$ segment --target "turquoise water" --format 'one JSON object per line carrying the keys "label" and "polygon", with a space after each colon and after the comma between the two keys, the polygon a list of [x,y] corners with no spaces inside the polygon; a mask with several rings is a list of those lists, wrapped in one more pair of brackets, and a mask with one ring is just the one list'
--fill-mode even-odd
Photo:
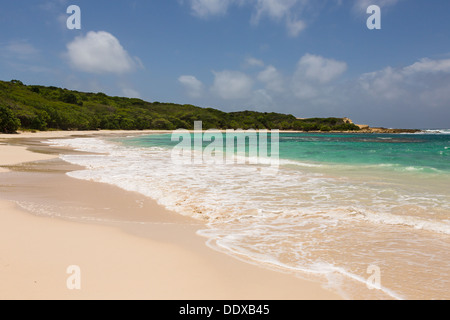
{"label": "turquoise water", "polygon": [[[285,159],[315,164],[373,165],[380,165],[400,169],[421,171],[425,173],[450,173],[450,134],[407,134],[403,135],[373,134],[331,134],[281,133],[280,138],[280,158]],[[171,135],[155,135],[128,139],[123,142],[127,146],[172,148],[179,143],[171,141]],[[209,142],[204,142],[203,147],[207,146]]]}
{"label": "turquoise water", "polygon": [[[68,146],[95,154],[65,155],[63,159],[87,169],[68,174],[75,178],[112,184],[127,190],[141,193],[173,211],[205,222],[205,229],[198,231],[214,249],[253,263],[317,280],[347,298],[388,299],[450,299],[450,134],[407,134],[403,135],[369,134],[295,134],[281,133],[279,148],[280,157],[279,167],[275,174],[263,175],[267,162],[256,163],[174,163],[172,150],[180,143],[171,141],[171,135],[149,135],[116,139],[83,138],[64,140],[55,140],[54,144]],[[381,287],[370,291],[365,284],[372,266],[381,271]],[[216,150],[217,155],[223,158],[225,150]],[[203,149],[209,147],[209,143],[203,143]],[[252,146],[248,146],[246,154],[250,152]]]}
{"label": "turquoise water", "polygon": [[355,134],[351,135],[345,134],[321,135],[297,134],[282,134],[280,141],[281,157],[294,160],[309,161],[355,165],[390,165],[396,167],[421,169],[425,172],[432,172],[441,171],[450,173],[450,135],[375,135]]}

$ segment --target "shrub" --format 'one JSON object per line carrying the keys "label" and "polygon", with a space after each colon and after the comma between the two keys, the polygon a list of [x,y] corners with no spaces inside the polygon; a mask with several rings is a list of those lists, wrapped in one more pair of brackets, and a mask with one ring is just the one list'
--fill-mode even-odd
{"label": "shrub", "polygon": [[327,125],[323,125],[320,127],[320,131],[325,132],[330,132],[332,130],[330,126]]}
{"label": "shrub", "polygon": [[16,133],[16,132],[19,128],[21,124],[20,121],[13,113],[10,109],[2,106],[0,106],[0,132],[9,134]]}
{"label": "shrub", "polygon": [[76,98],[75,94],[69,92],[65,92],[65,93],[61,95],[60,101],[70,104],[76,104],[78,103],[77,96]]}

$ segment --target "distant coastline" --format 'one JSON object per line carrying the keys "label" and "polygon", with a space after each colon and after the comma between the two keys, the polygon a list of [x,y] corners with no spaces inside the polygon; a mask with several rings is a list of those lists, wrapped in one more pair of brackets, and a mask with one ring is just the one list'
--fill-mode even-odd
{"label": "distant coastline", "polygon": [[195,121],[202,121],[203,130],[215,129],[222,130],[232,129],[279,130],[285,132],[323,132],[327,133],[340,132],[383,133],[416,133],[422,131],[417,129],[388,129],[355,124],[351,119],[331,117],[327,118],[300,118],[286,114],[250,111],[232,112],[226,112],[211,108],[203,108],[191,105],[184,105],[171,103],[149,102],[138,99],[119,97],[112,97],[102,93],[88,93],[53,87],[26,85],[17,79],[9,82],[0,81],[0,133],[12,134],[21,131],[80,131],[119,130],[130,131],[153,130],[163,130],[172,131],[178,129],[193,130]]}
{"label": "distant coastline", "polygon": [[[82,131],[74,130],[49,130],[45,131],[27,130],[24,131],[20,130],[13,134],[5,134],[0,132],[0,139],[11,138],[15,138],[19,139],[26,138],[50,138],[59,137],[90,136],[114,135],[123,136],[127,135],[168,134],[172,134],[175,130],[86,130]],[[425,131],[417,129],[398,129],[376,128],[368,128],[358,131],[331,131],[327,132],[317,131],[310,131],[280,130],[279,132],[283,134],[296,133],[323,134],[402,134],[410,134],[425,133]],[[224,133],[228,130],[216,130]],[[189,132],[194,133],[194,130],[188,130]],[[201,132],[205,132],[208,130],[204,130]]]}
{"label": "distant coastline", "polygon": [[391,129],[374,127],[374,128],[369,127],[369,128],[360,130],[359,132],[362,133],[375,133],[394,134],[413,133],[419,133],[424,131],[417,129]]}

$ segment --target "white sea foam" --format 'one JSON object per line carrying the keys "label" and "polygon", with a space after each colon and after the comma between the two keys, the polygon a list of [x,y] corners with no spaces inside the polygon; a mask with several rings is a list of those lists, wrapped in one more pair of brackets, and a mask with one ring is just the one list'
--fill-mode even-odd
{"label": "white sea foam", "polygon": [[427,130],[425,130],[421,133],[432,134],[450,134],[450,129],[431,129]]}

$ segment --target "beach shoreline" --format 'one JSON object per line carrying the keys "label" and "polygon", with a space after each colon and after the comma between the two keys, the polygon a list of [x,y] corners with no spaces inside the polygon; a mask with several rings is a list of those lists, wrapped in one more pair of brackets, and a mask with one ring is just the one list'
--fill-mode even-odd
{"label": "beach shoreline", "polygon": [[[324,288],[319,283],[299,278],[292,274],[278,272],[243,262],[209,248],[205,239],[197,235],[196,231],[206,226],[200,222],[168,211],[149,198],[108,185],[70,178],[65,173],[77,168],[59,159],[59,153],[74,152],[41,144],[40,140],[93,136],[136,135],[169,132],[135,131],[92,131],[88,132],[52,132],[26,133],[18,135],[0,135],[0,244],[3,254],[0,260],[0,299],[110,299],[219,300],[280,300],[339,299],[342,298]],[[81,290],[69,290],[66,285],[68,267],[74,265],[81,268]],[[29,202],[38,203],[53,213],[49,215],[46,209],[40,217],[29,213],[21,204]],[[135,224],[126,223],[131,217]],[[62,213],[58,219],[58,209]]]}

